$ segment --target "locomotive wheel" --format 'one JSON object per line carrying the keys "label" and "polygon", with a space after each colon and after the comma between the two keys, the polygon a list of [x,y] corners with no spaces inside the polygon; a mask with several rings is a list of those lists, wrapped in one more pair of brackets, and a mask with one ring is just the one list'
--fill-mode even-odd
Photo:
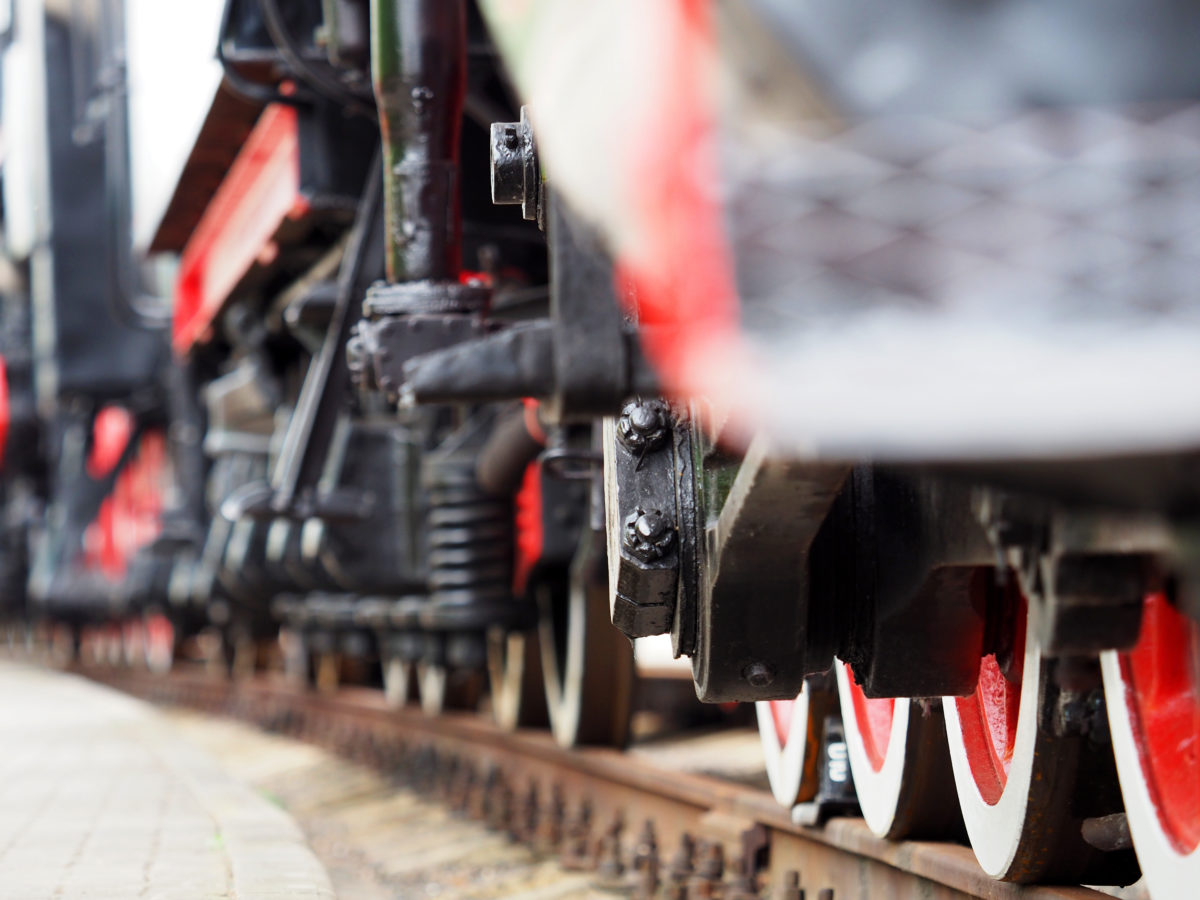
{"label": "locomotive wheel", "polygon": [[427,716],[436,716],[442,713],[446,705],[446,685],[448,677],[448,671],[445,665],[441,665],[425,662],[417,663],[417,679],[419,694],[419,698],[422,710]]}
{"label": "locomotive wheel", "polygon": [[1106,652],[1101,661],[1113,747],[1131,835],[1151,895],[1159,900],[1194,896],[1200,873],[1200,756],[1196,749],[1200,744],[1200,625],[1177,612],[1162,593],[1147,596],[1138,644],[1128,653]]}
{"label": "locomotive wheel", "polygon": [[1038,727],[1045,669],[1038,646],[1027,640],[1027,606],[1023,599],[1011,623],[1013,637],[1011,661],[1003,670],[994,653],[982,658],[976,692],[968,697],[944,697],[943,705],[955,782],[970,843],[983,869],[991,876],[1004,880],[1033,881],[1043,874],[1046,839],[1058,825],[1054,807],[1063,807],[1070,797],[1054,789],[1063,783],[1055,769],[1058,761]]}
{"label": "locomotive wheel", "polygon": [[83,628],[77,624],[60,624],[49,626],[48,643],[49,654],[52,664],[60,666],[68,666],[85,661],[85,644],[88,640],[89,636]]}
{"label": "locomotive wheel", "polygon": [[388,705],[394,708],[400,708],[413,701],[417,697],[416,680],[416,664],[405,660],[395,654],[386,654],[383,660],[382,671],[385,699]]}
{"label": "locomotive wheel", "polygon": [[478,706],[482,693],[483,678],[480,672],[452,669],[443,664],[422,662],[417,664],[417,681],[419,689],[421,710],[428,716],[437,716],[450,709],[473,710]]}
{"label": "locomotive wheel", "polygon": [[304,635],[300,629],[284,626],[279,629],[278,641],[286,680],[295,687],[306,688],[310,683],[310,660]]}
{"label": "locomotive wheel", "polygon": [[146,653],[146,642],[145,625],[142,617],[132,617],[127,619],[121,624],[122,640],[122,664],[127,667],[132,667],[144,664]]}
{"label": "locomotive wheel", "polygon": [[755,705],[760,736],[768,779],[774,796],[780,804],[790,808],[796,804],[810,799],[815,795],[818,777],[816,768],[819,744],[810,713],[810,691],[806,684],[800,695],[793,700],[758,701]]}
{"label": "locomotive wheel", "polygon": [[985,656],[981,661],[978,685],[972,696],[942,698],[946,729],[956,788],[969,840],[981,867],[993,878],[1018,882],[1051,881],[1082,883],[1127,883],[1128,854],[1099,852],[1082,840],[1080,810],[1108,790],[1096,774],[1096,759],[1089,755],[1087,737],[1054,734],[1057,694],[1051,682],[1051,669],[1033,638],[1029,618],[1035,614],[1010,578],[1006,594],[1005,628],[1011,636],[1010,652]]}
{"label": "locomotive wheel", "polygon": [[162,674],[169,672],[173,666],[178,651],[180,635],[173,622],[163,613],[148,613],[144,619],[144,658],[146,666],[151,672]]}
{"label": "locomotive wheel", "polygon": [[121,623],[108,623],[100,629],[100,646],[101,662],[110,667],[120,667],[124,660],[124,633]]}
{"label": "locomotive wheel", "polygon": [[534,590],[539,610],[539,640],[546,700],[552,732],[560,746],[569,747],[587,744],[622,747],[628,740],[635,672],[633,644],[611,625],[603,535],[587,531],[583,538],[586,543],[572,565],[570,585],[541,584]]}
{"label": "locomotive wheel", "polygon": [[258,658],[258,644],[249,626],[236,622],[220,630],[218,652],[222,675],[231,680],[244,680],[252,677],[257,668]]}
{"label": "locomotive wheel", "polygon": [[541,667],[541,655],[536,632],[507,632],[502,629],[492,629],[487,636],[487,662],[493,718],[500,727],[510,731],[520,727],[539,727],[548,724],[548,714]]}
{"label": "locomotive wheel", "polygon": [[835,664],[848,755],[862,813],[870,829],[879,836],[891,839],[943,836],[961,828],[953,790],[945,774],[950,765],[941,706],[926,710],[915,699],[868,699],[855,681],[849,666],[838,660]]}

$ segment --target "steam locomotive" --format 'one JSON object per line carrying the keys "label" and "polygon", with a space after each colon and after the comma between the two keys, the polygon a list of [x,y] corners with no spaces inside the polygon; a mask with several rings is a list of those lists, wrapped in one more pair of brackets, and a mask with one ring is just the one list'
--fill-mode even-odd
{"label": "steam locomotive", "polygon": [[687,662],[700,700],[755,702],[773,793],[801,817],[839,808],[815,761],[843,743],[865,821],[886,838],[966,836],[986,872],[1003,881],[1126,884],[1143,875],[1154,898],[1187,897],[1200,875],[1200,318],[1195,275],[1200,264],[1200,8],[1184,0],[964,4],[933,0],[779,2],[424,0],[16,0],[0,6],[4,50],[0,606],[11,635],[59,634],[75,654],[95,647],[163,669],[198,633],[217,634],[230,671],[251,670],[276,646],[295,677],[331,683],[356,665],[376,667],[389,701],[429,712],[486,703],[501,726],[547,724],[562,745],[626,742],[636,653],[654,639]]}

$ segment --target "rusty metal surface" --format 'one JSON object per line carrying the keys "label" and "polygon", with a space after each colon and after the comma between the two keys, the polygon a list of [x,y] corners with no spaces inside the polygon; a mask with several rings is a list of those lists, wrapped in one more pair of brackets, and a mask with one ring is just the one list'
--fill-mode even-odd
{"label": "rusty metal surface", "polygon": [[646,870],[644,823],[652,822],[659,880],[670,891],[671,869],[685,835],[694,839],[693,874],[675,876],[681,884],[696,880],[705,865],[715,870],[717,853],[726,861],[722,875],[705,887],[687,887],[689,893],[665,896],[707,896],[710,888],[735,898],[738,864],[743,860],[758,871],[758,885],[777,896],[789,872],[800,872],[800,885],[813,897],[819,889],[832,888],[838,900],[918,896],[936,898],[1036,898],[1040,900],[1099,900],[1105,895],[1082,887],[1019,886],[994,882],[980,870],[969,849],[952,844],[884,841],[872,835],[860,819],[835,819],[820,828],[797,827],[766,791],[706,776],[666,770],[640,755],[602,749],[564,751],[544,732],[503,733],[482,717],[461,712],[428,719],[415,710],[387,708],[381,691],[350,687],[333,694],[308,693],[272,677],[233,683],[204,674],[177,672],[165,678],[138,671],[87,669],[86,675],[154,702],[185,706],[251,721],[264,728],[323,745],[352,760],[372,766],[542,851],[556,854],[567,868],[607,872],[638,896],[637,878]]}

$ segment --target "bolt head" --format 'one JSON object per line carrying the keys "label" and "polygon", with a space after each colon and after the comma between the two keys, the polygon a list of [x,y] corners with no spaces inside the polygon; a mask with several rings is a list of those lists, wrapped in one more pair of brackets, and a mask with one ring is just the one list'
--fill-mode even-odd
{"label": "bolt head", "polygon": [[760,662],[755,662],[746,666],[743,670],[743,679],[751,686],[757,688],[766,688],[775,680],[775,673],[773,667],[766,663]]}
{"label": "bolt head", "polygon": [[635,400],[625,405],[617,424],[617,435],[622,444],[632,452],[639,453],[652,451],[662,446],[668,435],[671,426],[668,407],[660,400]]}
{"label": "bolt head", "polygon": [[674,524],[662,511],[657,509],[648,511],[638,508],[628,516],[624,524],[623,535],[623,544],[628,551],[637,558],[645,562],[650,562],[661,558],[671,546],[674,536]]}
{"label": "bolt head", "polygon": [[667,530],[668,524],[660,511],[655,510],[638,517],[635,523],[635,530],[642,539],[652,541],[659,537]]}

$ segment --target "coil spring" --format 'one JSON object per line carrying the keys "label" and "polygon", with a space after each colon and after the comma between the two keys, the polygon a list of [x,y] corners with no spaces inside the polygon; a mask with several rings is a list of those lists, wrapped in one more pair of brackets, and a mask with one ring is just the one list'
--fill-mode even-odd
{"label": "coil spring", "polygon": [[486,494],[477,485],[474,459],[449,457],[437,460],[430,480],[429,543],[429,581],[432,601],[436,604],[468,604],[504,600],[512,596],[513,516],[510,499]]}

